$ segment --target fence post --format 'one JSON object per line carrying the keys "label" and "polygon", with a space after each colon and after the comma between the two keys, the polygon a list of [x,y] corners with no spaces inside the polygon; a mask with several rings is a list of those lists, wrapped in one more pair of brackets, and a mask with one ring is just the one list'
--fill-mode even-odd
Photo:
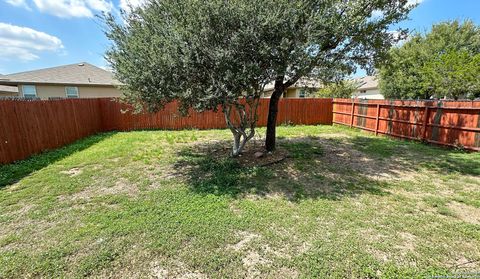
{"label": "fence post", "polygon": [[376,121],[375,131],[375,135],[378,135],[379,122],[380,110],[380,104],[377,104],[377,108]]}
{"label": "fence post", "polygon": [[352,99],[352,103],[351,116],[350,129],[353,125],[354,119],[354,113],[355,103],[355,99]]}
{"label": "fence post", "polygon": [[426,103],[425,106],[423,119],[422,128],[422,135],[421,139],[424,140],[426,140],[426,134],[428,118],[429,111],[429,107]]}

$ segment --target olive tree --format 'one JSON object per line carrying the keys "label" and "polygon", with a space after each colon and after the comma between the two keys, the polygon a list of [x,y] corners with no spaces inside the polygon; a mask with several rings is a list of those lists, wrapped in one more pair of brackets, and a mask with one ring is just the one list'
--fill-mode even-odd
{"label": "olive tree", "polygon": [[358,66],[371,71],[374,64],[382,59],[389,48],[406,34],[406,30],[389,31],[390,26],[404,19],[413,6],[410,0],[257,0],[215,0],[201,1],[147,0],[145,6],[133,10],[120,21],[108,14],[105,18],[108,27],[106,34],[113,44],[106,54],[117,78],[125,84],[124,89],[127,100],[154,112],[172,100],[178,100],[184,113],[189,107],[199,111],[223,109],[226,121],[234,136],[233,155],[239,154],[245,144],[254,134],[258,101],[265,84],[274,82],[274,90],[270,100],[267,125],[266,149],[272,152],[275,148],[276,124],[279,99],[284,91],[302,77],[318,79],[327,82],[339,80],[355,71]]}
{"label": "olive tree", "polygon": [[265,85],[270,81],[268,61],[264,52],[269,49],[262,45],[258,26],[262,24],[250,16],[255,12],[255,6],[240,2],[235,4],[224,1],[199,1],[189,0],[183,1],[164,0],[147,2],[143,8],[132,9],[130,13],[125,13],[122,22],[111,15],[104,16],[107,26],[106,35],[113,43],[106,56],[116,76],[123,84],[124,99],[138,108],[154,112],[162,109],[164,105],[174,100],[179,101],[181,113],[187,114],[190,108],[197,111],[222,110],[228,127],[233,134],[234,141],[232,155],[236,156],[240,154],[248,141],[254,136],[259,100]]}

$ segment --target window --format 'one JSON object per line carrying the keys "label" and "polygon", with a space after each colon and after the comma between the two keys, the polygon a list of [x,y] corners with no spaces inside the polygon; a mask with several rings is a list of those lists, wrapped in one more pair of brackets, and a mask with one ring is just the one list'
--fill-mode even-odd
{"label": "window", "polygon": [[299,93],[299,98],[305,98],[306,97],[306,93],[304,89],[301,89]]}
{"label": "window", "polygon": [[79,96],[78,91],[78,87],[65,87],[66,95],[67,98],[78,98]]}
{"label": "window", "polygon": [[35,85],[22,85],[22,87],[23,97],[28,98],[33,98],[37,97],[36,90],[36,89]]}

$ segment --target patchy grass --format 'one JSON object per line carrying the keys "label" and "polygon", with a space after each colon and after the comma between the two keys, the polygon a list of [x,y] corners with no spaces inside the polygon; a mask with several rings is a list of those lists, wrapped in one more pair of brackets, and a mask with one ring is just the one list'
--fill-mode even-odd
{"label": "patchy grass", "polygon": [[[0,167],[0,278],[37,277],[96,277],[127,278],[131,277],[240,278],[293,278],[297,277],[340,278],[403,278],[480,271],[480,153],[468,153],[373,136],[359,131],[337,126],[297,126],[279,128],[279,151],[289,155],[286,160],[264,167],[224,157],[231,137],[226,130],[198,131],[146,131],[104,134],[88,138],[61,149],[36,156],[28,160]],[[249,146],[253,151],[261,146],[261,137]]]}

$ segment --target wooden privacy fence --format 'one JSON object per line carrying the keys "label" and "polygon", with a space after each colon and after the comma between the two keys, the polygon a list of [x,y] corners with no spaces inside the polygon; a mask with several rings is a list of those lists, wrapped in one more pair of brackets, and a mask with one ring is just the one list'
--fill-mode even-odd
{"label": "wooden privacy fence", "polygon": [[380,134],[409,139],[426,141],[432,143],[450,146],[460,146],[472,150],[480,151],[480,101],[416,101],[382,100],[340,99],[333,99],[333,123],[347,125]]}
{"label": "wooden privacy fence", "polygon": [[0,163],[7,163],[26,158],[33,154],[38,153],[44,150],[57,148],[87,136],[103,131],[100,106],[98,100],[94,99],[70,99],[66,100],[43,101],[15,100],[0,100]]}
{"label": "wooden privacy fence", "polygon": [[[193,111],[188,117],[183,117],[177,112],[178,104],[174,102],[167,105],[164,110],[154,114],[134,114],[129,111],[125,112],[128,107],[113,99],[101,98],[97,99],[75,99],[40,101],[16,100],[0,100],[0,165],[23,159],[45,150],[57,148],[95,133],[114,130],[125,131],[140,129],[177,129],[192,128],[203,129],[222,128],[226,127],[222,111],[198,113]],[[332,124],[332,99],[282,99],[279,105],[278,124],[284,123],[301,124]],[[269,99],[261,99],[258,112],[259,116],[258,126],[266,126]]]}
{"label": "wooden privacy fence", "polygon": [[[189,128],[205,129],[226,128],[225,118],[223,112],[219,109],[217,112],[209,111],[201,113],[191,111],[188,116],[182,117],[178,111],[178,105],[175,101],[167,105],[163,110],[155,114],[141,113],[143,114],[125,113],[119,113],[128,109],[129,107],[112,99],[98,99],[102,108],[103,126],[105,131],[115,130],[119,131],[123,131],[143,129],[170,129],[175,130]],[[279,110],[277,118],[277,124],[287,123],[311,125],[314,124],[332,124],[332,99],[315,99],[317,98],[303,99],[281,99],[279,105]],[[258,108],[258,119],[257,126],[266,126],[268,113],[269,99],[261,99]]]}
{"label": "wooden privacy fence", "polygon": [[[126,131],[140,129],[182,129],[186,128],[209,129],[226,127],[222,111],[198,113],[192,112],[188,117],[183,117],[177,112],[178,104],[174,102],[167,105],[164,110],[154,114],[135,114],[125,111],[128,107],[113,99],[102,98],[98,99],[75,99],[40,101],[16,100],[0,100],[0,165],[23,159],[45,150],[57,148],[87,136],[106,131]],[[480,151],[480,101],[467,102],[437,101],[405,101],[333,99],[281,99],[279,105],[278,123],[307,124],[342,124],[367,130],[375,133],[451,146],[461,146],[468,149]],[[261,99],[259,106],[259,115],[258,126],[266,126],[269,99]]]}

